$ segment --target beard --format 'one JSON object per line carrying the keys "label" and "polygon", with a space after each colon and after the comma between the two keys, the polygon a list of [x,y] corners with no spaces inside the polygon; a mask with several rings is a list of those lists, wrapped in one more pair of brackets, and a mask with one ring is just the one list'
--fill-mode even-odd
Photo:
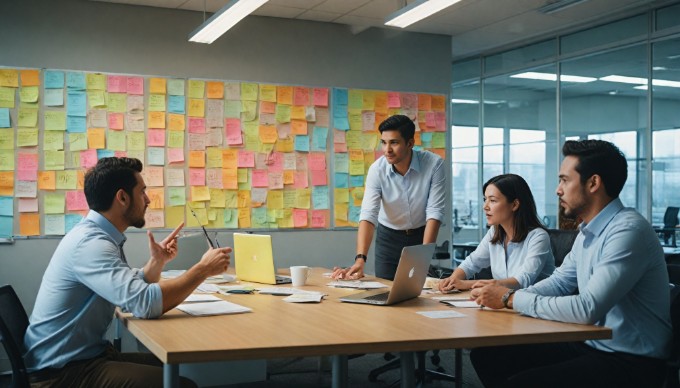
{"label": "beard", "polygon": [[572,205],[568,207],[563,207],[564,212],[563,213],[565,217],[569,219],[574,220],[578,219],[583,213],[586,208],[586,203],[584,199],[586,198],[586,192],[585,188],[582,188],[580,197],[577,202]]}
{"label": "beard", "polygon": [[141,228],[145,225],[144,210],[141,215],[137,215],[134,211],[135,207],[135,202],[132,196],[131,197],[130,204],[123,215],[128,225],[133,226],[137,228]]}

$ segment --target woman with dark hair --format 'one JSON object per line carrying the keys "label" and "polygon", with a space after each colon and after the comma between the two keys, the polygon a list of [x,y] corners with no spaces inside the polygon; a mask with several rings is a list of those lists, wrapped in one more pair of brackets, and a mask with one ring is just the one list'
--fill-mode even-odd
{"label": "woman with dark hair", "polygon": [[[478,246],[455,270],[451,276],[441,281],[438,288],[442,291],[448,291],[453,289],[464,290],[481,287],[493,283],[514,289],[525,288],[551,275],[555,268],[554,259],[551,249],[549,236],[538,217],[535,202],[529,186],[523,178],[514,174],[502,174],[491,179],[483,185],[484,197],[484,211],[490,229]],[[490,266],[494,280],[468,280],[481,270]]]}

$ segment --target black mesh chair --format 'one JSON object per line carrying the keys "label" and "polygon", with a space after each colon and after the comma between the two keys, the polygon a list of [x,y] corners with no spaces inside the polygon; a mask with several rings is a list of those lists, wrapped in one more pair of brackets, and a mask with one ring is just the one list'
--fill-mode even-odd
{"label": "black mesh chair", "polygon": [[658,234],[663,246],[676,247],[677,245],[676,237],[676,233],[678,222],[678,215],[680,211],[680,208],[671,206],[666,209],[664,216],[664,224],[662,228],[655,228],[655,230]]}
{"label": "black mesh chair", "polygon": [[23,340],[29,323],[27,315],[13,288],[9,285],[0,287],[0,339],[9,358],[12,368],[12,379],[9,388],[26,388],[30,386],[26,369],[23,359],[24,349]]}
{"label": "black mesh chair", "polygon": [[556,267],[559,267],[562,263],[567,254],[571,251],[573,244],[578,234],[578,230],[547,229],[550,239],[551,247],[555,260]]}

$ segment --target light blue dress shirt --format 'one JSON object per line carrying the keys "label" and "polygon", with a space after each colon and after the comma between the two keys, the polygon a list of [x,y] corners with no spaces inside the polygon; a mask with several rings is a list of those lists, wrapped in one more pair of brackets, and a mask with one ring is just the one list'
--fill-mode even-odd
{"label": "light blue dress shirt", "polygon": [[[609,352],[622,352],[656,358],[665,358],[669,355],[672,333],[670,316],[669,281],[663,252],[657,237],[649,223],[633,209],[624,207],[618,198],[611,202],[588,224],[582,223],[571,252],[565,258],[564,262],[549,278],[515,294],[513,302],[514,309],[524,314],[549,320],[605,326],[612,329],[613,335],[611,340],[592,340],[585,342],[596,349]],[[570,295],[579,287],[577,295]]]}
{"label": "light blue dress shirt", "polygon": [[431,152],[412,150],[413,154],[408,171],[403,176],[396,172],[383,156],[374,162],[370,167],[367,175],[360,217],[360,221],[366,220],[374,225],[381,224],[389,228],[400,230],[414,229],[424,226],[427,220],[432,219],[443,221],[446,199],[445,190],[446,182],[443,159]]}
{"label": "light blue dress shirt", "polygon": [[531,230],[522,242],[509,242],[506,249],[503,243],[491,244],[491,240],[495,232],[496,227],[492,226],[475,250],[458,266],[465,272],[467,279],[490,265],[493,278],[498,279],[515,278],[519,283],[521,288],[526,288],[538,281],[546,278],[552,274],[555,269],[555,261],[551,250],[549,234],[543,229],[539,228]]}
{"label": "light blue dress shirt", "polygon": [[126,239],[106,218],[94,211],[90,211],[85,219],[75,226],[60,242],[45,272],[24,341],[27,352],[24,358],[30,373],[47,367],[61,368],[68,362],[96,357],[104,351],[107,345],[104,335],[113,318],[115,306],[120,306],[137,317],[148,318],[159,317],[162,313],[162,293],[158,284],[145,282],[142,270],[130,268],[124,258],[122,247]]}

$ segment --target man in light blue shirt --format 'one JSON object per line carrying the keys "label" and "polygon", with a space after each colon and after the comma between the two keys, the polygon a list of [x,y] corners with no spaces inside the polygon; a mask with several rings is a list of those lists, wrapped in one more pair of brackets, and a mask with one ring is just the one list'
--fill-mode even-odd
{"label": "man in light blue shirt", "polygon": [[485,386],[524,387],[530,386],[601,387],[626,387],[659,386],[664,378],[664,359],[669,356],[672,334],[668,279],[663,252],[657,237],[649,223],[633,209],[625,208],[618,197],[627,179],[627,163],[619,148],[608,142],[598,140],[566,141],[563,147],[564,159],[561,166],[557,191],[565,215],[582,219],[572,250],[552,276],[530,287],[516,292],[503,287],[489,286],[479,289],[476,295],[478,303],[493,308],[511,308],[529,316],[558,321],[606,326],[612,329],[612,339],[581,342],[484,348],[472,350],[471,357],[475,369]]}
{"label": "man in light blue shirt", "polygon": [[362,278],[368,251],[377,225],[375,256],[375,271],[377,277],[393,280],[403,247],[436,242],[438,231],[444,217],[446,180],[443,160],[437,155],[428,151],[414,151],[415,123],[406,115],[394,115],[380,123],[381,143],[384,155],[372,164],[367,175],[360,216],[357,240],[357,253],[353,267],[346,269],[334,267],[333,278]]}
{"label": "man in light blue shirt", "polygon": [[[150,201],[145,192],[146,187],[141,175],[142,164],[138,159],[122,158],[103,158],[85,175],[84,190],[90,210],[87,216],[64,237],[57,248],[44,275],[24,341],[26,352],[24,357],[32,387],[80,387],[113,386],[140,387],[162,386],[163,374],[160,362],[151,355],[117,353],[104,337],[113,318],[115,306],[119,306],[140,318],[157,318],[180,303],[207,277],[224,272],[229,265],[231,248],[213,249],[206,251],[200,262],[176,279],[159,281],[162,268],[178,253],[176,237],[183,225],[182,223],[163,241],[157,243],[149,230],[148,234],[151,257],[143,269],[129,268],[123,249],[126,238],[123,232],[130,226],[141,228],[145,224],[144,214]],[[193,386],[191,381],[183,380],[183,386]]]}

